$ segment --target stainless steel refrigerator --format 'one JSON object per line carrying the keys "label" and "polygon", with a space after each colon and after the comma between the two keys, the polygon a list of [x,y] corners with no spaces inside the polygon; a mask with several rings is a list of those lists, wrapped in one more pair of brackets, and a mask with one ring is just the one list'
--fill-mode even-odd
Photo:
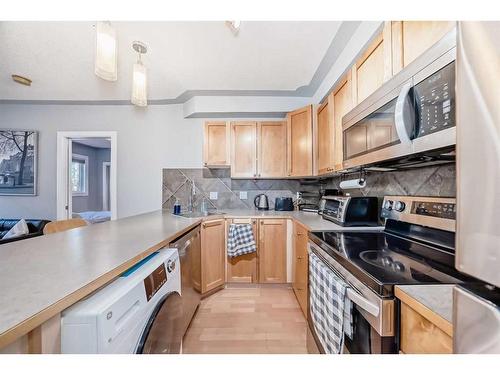
{"label": "stainless steel refrigerator", "polygon": [[484,284],[455,287],[454,294],[454,353],[500,353],[500,189],[500,22],[459,22],[458,27],[456,76],[457,124],[457,221],[456,268],[460,271],[481,280]]}

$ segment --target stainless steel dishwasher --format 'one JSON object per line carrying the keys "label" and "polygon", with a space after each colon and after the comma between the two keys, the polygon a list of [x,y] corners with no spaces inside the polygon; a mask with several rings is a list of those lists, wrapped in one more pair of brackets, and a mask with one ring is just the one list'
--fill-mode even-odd
{"label": "stainless steel dishwasher", "polygon": [[200,226],[196,227],[169,244],[169,248],[177,248],[179,253],[181,272],[181,296],[168,299],[158,310],[154,317],[141,352],[145,354],[164,353],[171,353],[173,354],[182,352],[182,340],[199,305],[201,297],[201,247]]}

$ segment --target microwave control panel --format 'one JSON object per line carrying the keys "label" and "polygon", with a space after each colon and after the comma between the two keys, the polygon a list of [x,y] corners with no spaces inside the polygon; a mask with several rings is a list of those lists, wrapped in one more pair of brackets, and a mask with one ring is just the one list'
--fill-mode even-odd
{"label": "microwave control panel", "polygon": [[421,137],[455,126],[455,62],[452,62],[426,79],[414,86],[415,93],[416,109],[418,114],[419,120],[418,132],[417,137]]}

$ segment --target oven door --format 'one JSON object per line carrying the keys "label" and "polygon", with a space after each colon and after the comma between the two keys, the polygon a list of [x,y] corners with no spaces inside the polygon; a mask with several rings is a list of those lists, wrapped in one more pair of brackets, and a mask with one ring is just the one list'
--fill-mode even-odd
{"label": "oven door", "polygon": [[412,153],[412,143],[416,130],[416,119],[415,102],[413,97],[412,78],[405,82],[343,124],[343,136],[344,168],[350,168],[362,165],[367,165],[408,155]]}
{"label": "oven door", "polygon": [[[353,330],[352,339],[344,337],[344,352],[354,354],[372,354],[396,353],[395,338],[395,328],[394,299],[383,299],[363,284],[317,245],[313,242],[309,241],[309,252],[313,253],[321,259],[323,263],[339,277],[341,277],[350,287],[347,291],[348,297],[352,301],[353,305],[352,319],[353,323]],[[309,309],[308,314],[308,320],[311,325],[311,329],[317,345],[321,352],[325,352],[317,338],[315,328],[311,318],[311,312]]]}

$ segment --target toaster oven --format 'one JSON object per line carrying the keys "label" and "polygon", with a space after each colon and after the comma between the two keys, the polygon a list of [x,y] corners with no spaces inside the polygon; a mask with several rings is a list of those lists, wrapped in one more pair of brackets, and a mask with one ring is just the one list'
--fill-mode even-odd
{"label": "toaster oven", "polygon": [[325,200],[322,216],[325,219],[343,226],[377,226],[379,214],[378,209],[378,197],[362,197],[340,196],[329,196],[324,198]]}

